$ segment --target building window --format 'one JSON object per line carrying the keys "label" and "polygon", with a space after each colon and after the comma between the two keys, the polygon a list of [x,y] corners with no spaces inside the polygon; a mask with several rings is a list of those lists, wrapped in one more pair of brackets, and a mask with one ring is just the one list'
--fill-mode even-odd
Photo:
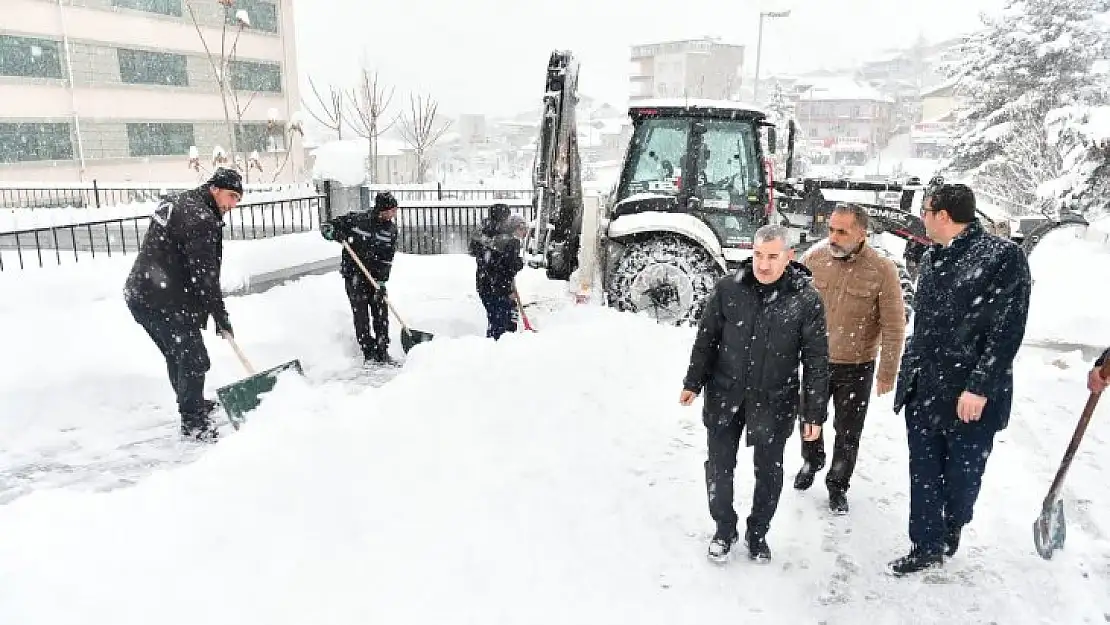
{"label": "building window", "polygon": [[232,85],[234,89],[244,91],[281,92],[281,68],[279,64],[265,63],[259,63],[240,61],[233,61],[231,68]]}
{"label": "building window", "polygon": [[52,40],[35,38],[8,36],[0,36],[0,75],[5,76],[63,79],[59,43]]}
{"label": "building window", "polygon": [[277,5],[261,0],[236,0],[233,6],[227,11],[226,20],[229,25],[236,25],[235,15],[240,10],[245,10],[248,15],[252,29],[270,33],[278,33]]}
{"label": "building window", "polygon": [[194,128],[192,124],[169,123],[136,123],[127,125],[127,129],[129,144],[129,153],[131,157],[154,156],[166,156],[187,155],[190,147],[195,144],[194,135]]}
{"label": "building window", "polygon": [[0,163],[9,163],[33,161],[72,160],[73,152],[70,124],[66,123],[0,123]]}
{"label": "building window", "polygon": [[279,126],[277,133],[271,134],[268,125],[264,123],[251,123],[249,124],[241,124],[236,127],[236,138],[238,150],[248,154],[254,151],[262,153],[269,152],[278,152],[286,150],[285,137]]}
{"label": "building window", "polygon": [[182,17],[182,11],[181,0],[111,0],[114,7],[130,9],[178,17]]}
{"label": "building window", "polygon": [[121,78],[124,83],[161,85],[188,86],[187,60],[184,55],[160,53],[126,49],[118,49],[117,53]]}

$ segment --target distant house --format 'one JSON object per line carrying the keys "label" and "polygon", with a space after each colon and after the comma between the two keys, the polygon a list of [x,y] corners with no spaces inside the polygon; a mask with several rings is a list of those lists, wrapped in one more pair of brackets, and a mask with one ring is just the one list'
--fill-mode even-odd
{"label": "distant house", "polygon": [[922,104],[921,120],[912,125],[910,136],[913,156],[919,158],[943,158],[949,154],[954,136],[956,112],[959,106],[959,100],[955,93],[955,80],[950,80],[922,91],[920,95]]}
{"label": "distant house", "polygon": [[831,152],[833,164],[862,165],[888,143],[893,127],[894,100],[881,94],[875,89],[846,77],[823,77],[805,80],[796,86],[799,96],[796,113],[802,135],[810,145],[823,147]]}
{"label": "distant house", "polygon": [[[364,138],[327,141],[309,152],[308,170],[313,172],[313,178],[335,180],[349,186],[354,186],[366,182],[366,174],[371,171],[369,141]],[[374,170],[373,182],[381,184],[400,184],[416,182],[418,162],[414,151],[402,141],[393,138],[381,137],[378,141],[376,166]]]}

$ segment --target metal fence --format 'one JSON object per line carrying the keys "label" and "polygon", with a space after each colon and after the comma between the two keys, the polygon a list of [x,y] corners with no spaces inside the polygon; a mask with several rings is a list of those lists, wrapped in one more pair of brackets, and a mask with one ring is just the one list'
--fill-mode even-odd
{"label": "metal fence", "polygon": [[[477,186],[446,189],[440,185],[381,185],[345,188],[326,181],[317,192],[294,198],[275,197],[270,201],[250,201],[250,197],[266,198],[265,192],[287,194],[290,185],[250,186],[243,203],[225,217],[224,240],[247,240],[315,230],[325,220],[349,210],[369,210],[378,191],[390,190],[400,203],[397,219],[399,235],[398,252],[412,254],[466,253],[469,238],[478,230],[493,204],[503,203],[528,220],[534,219],[531,189],[496,189]],[[144,209],[134,214],[98,220],[95,206],[105,207],[137,199],[157,200],[162,193],[178,189],[168,186],[131,187],[120,185],[104,186],[95,183],[86,186],[60,187],[0,186],[0,199],[7,192],[11,201],[33,199],[41,208],[49,205],[75,207],[82,201],[89,210],[68,211],[72,223],[0,231],[0,271],[138,252],[148,227],[149,216]]]}
{"label": "metal fence", "polygon": [[454,186],[446,187],[439,183],[430,184],[392,185],[370,185],[365,187],[372,195],[379,191],[390,191],[399,202],[408,201],[436,201],[451,200],[474,201],[487,201],[491,202],[510,200],[531,200],[533,193],[532,188],[523,186],[514,188],[505,187],[501,188],[488,187],[484,185]]}
{"label": "metal fence", "polygon": [[[78,262],[84,257],[92,258],[133,253],[139,250],[149,224],[149,215],[134,216],[0,232],[0,271],[36,266],[41,267],[48,263]],[[249,240],[315,230],[329,212],[327,194],[320,193],[301,197],[262,202],[244,202],[225,216],[224,240]]]}
{"label": "metal fence", "polygon": [[[88,208],[93,209],[142,202],[156,202],[162,194],[182,191],[194,188],[200,183],[139,184],[135,183],[104,183],[94,180],[89,183],[58,184],[54,183],[0,183],[0,209]],[[275,183],[271,184],[245,184],[246,201],[250,201],[249,194],[258,193],[309,191],[310,186],[302,184]]]}

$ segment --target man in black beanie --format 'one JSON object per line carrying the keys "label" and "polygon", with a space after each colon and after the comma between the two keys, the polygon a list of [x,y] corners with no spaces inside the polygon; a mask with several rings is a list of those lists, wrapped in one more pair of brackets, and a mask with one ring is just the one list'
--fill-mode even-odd
{"label": "man in black beanie", "polygon": [[[389,191],[377,193],[372,210],[348,213],[334,218],[321,225],[321,233],[327,240],[346,241],[369,271],[379,288],[371,284],[347,252],[343,250],[340,272],[344,279],[348,298],[351,306],[356,338],[366,360],[386,364],[394,364],[388,353],[389,340],[389,324],[386,287],[395,254],[398,231],[394,221],[399,203]],[[371,316],[373,321],[373,334],[371,334]]]}
{"label": "man in black beanie", "polygon": [[141,248],[125,284],[124,296],[133,317],[144,329],[164,356],[171,385],[176,395],[182,436],[204,442],[216,440],[217,432],[209,418],[217,403],[203,398],[205,375],[210,367],[210,361],[200,332],[211,315],[216,333],[222,337],[233,335],[220,284],[223,215],[236,207],[243,194],[242,178],[237,171],[219,168],[204,186],[164,197],[152,216]]}

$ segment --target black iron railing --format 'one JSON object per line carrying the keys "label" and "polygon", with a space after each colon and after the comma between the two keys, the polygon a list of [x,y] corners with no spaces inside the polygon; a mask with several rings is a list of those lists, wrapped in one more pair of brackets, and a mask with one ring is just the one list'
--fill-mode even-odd
{"label": "black iron railing", "polygon": [[[138,252],[149,223],[149,215],[134,216],[0,232],[0,271],[33,266],[41,267],[52,261],[58,264],[72,260],[78,263],[83,257],[111,256]],[[224,240],[248,240],[316,230],[327,211],[327,195],[320,195],[265,202],[241,204],[225,216]]]}
{"label": "black iron railing", "polygon": [[[91,183],[55,184],[44,183],[15,185],[8,183],[0,183],[0,209],[83,208],[102,208],[136,203],[158,201],[161,195],[195,188],[198,184],[178,183],[165,185],[151,184],[103,183],[94,179]],[[247,196],[246,200],[250,202],[250,194],[295,190],[306,186],[281,183],[246,185]]]}

